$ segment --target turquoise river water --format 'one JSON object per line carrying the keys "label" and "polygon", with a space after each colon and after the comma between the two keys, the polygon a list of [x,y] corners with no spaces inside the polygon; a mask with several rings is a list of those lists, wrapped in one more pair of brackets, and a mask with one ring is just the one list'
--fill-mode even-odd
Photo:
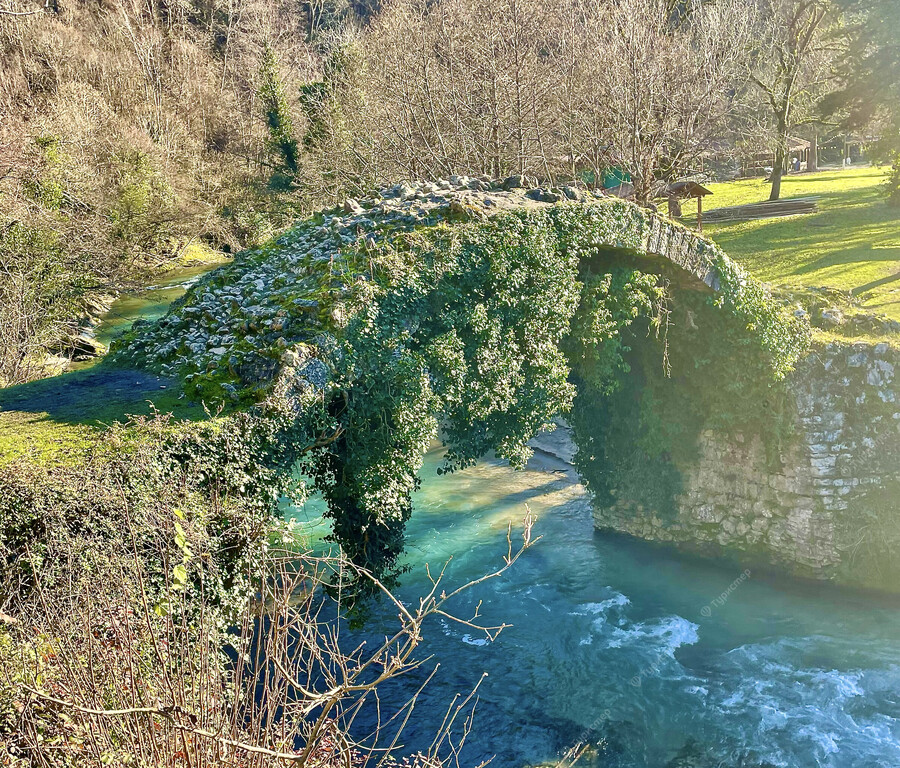
{"label": "turquoise river water", "polygon": [[[435,475],[441,454],[434,450],[427,458],[408,531],[408,572],[397,594],[409,603],[428,590],[424,565],[439,566],[452,556],[446,579],[454,586],[498,568],[506,551],[506,526],[521,521],[526,505],[539,517],[535,533],[544,537],[507,573],[460,596],[454,614],[470,614],[479,600],[487,624],[512,623],[492,644],[470,628],[436,617],[428,627],[419,654],[431,661],[381,694],[384,712],[406,700],[438,662],[441,666],[416,706],[414,721],[403,734],[407,750],[427,749],[454,694],[471,690],[485,672],[473,727],[461,753],[461,764],[474,766],[494,756],[492,765],[514,768],[557,762],[576,742],[603,742],[582,757],[582,765],[657,768],[669,766],[786,766],[793,768],[900,766],[900,613],[896,602],[795,583],[781,583],[676,555],[661,548],[595,532],[575,477],[551,459],[534,463],[538,468],[517,472],[494,460],[449,476]],[[387,611],[353,639],[377,638],[396,626],[395,611]],[[315,503],[296,514],[315,525]]]}

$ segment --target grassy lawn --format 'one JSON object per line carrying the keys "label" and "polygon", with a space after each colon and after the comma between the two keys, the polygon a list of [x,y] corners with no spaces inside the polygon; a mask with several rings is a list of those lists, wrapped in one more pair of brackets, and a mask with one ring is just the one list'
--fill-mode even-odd
{"label": "grassy lawn", "polygon": [[[747,222],[709,224],[704,231],[759,279],[790,288],[825,287],[853,294],[862,311],[884,315],[900,321],[900,211],[885,206],[882,186],[887,170],[861,167],[785,177],[782,189],[782,198],[819,196],[818,214]],[[705,209],[763,201],[768,197],[769,185],[760,178],[709,185],[714,194],[705,200]]]}
{"label": "grassy lawn", "polygon": [[17,459],[27,458],[46,465],[74,465],[82,461],[93,446],[102,440],[107,427],[114,422],[127,422],[130,416],[149,416],[155,411],[174,414],[176,418],[197,420],[207,418],[201,404],[190,401],[182,395],[180,382],[145,372],[117,368],[100,363],[95,367],[0,390],[0,466]]}

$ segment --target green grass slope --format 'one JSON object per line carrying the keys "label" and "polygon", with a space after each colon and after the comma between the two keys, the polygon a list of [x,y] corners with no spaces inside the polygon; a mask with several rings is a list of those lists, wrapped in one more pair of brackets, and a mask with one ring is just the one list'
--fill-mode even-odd
{"label": "green grass slope", "polygon": [[[746,222],[734,222],[708,225],[705,230],[730,256],[743,265],[757,278],[788,289],[829,288],[850,294],[864,312],[886,315],[900,321],[900,212],[885,205],[882,187],[887,172],[882,169],[861,167],[785,177],[782,198],[819,196],[819,210],[817,214]],[[761,178],[709,185],[714,194],[706,200],[706,210],[767,200],[769,186]]]}
{"label": "green grass slope", "polygon": [[202,405],[185,398],[179,381],[162,377],[143,371],[124,369],[102,363],[92,368],[0,390],[0,467],[16,459],[30,459],[40,464],[76,465],[83,461],[88,451],[102,439],[108,427],[115,422],[127,422],[131,416],[148,416],[156,412],[173,414],[177,419],[205,419],[207,415]]}

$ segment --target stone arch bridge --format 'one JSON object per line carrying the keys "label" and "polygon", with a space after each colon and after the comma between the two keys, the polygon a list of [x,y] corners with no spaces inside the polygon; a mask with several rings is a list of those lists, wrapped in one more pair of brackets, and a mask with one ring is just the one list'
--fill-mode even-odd
{"label": "stone arch bridge", "polygon": [[[113,349],[120,364],[144,368],[184,381],[189,394],[232,400],[236,406],[263,400],[273,391],[297,413],[319,407],[330,396],[337,412],[348,407],[334,392],[348,384],[342,349],[355,325],[376,329],[371,335],[356,333],[355,342],[376,350],[364,361],[369,378],[356,378],[368,387],[414,346],[407,341],[448,305],[428,302],[440,280],[434,274],[464,274],[451,288],[455,301],[468,302],[467,339],[478,338],[472,295],[489,302],[492,294],[504,294],[493,306],[499,316],[518,300],[516,290],[540,292],[539,313],[529,316],[507,313],[489,351],[487,369],[496,358],[520,373],[520,412],[532,408],[518,424],[516,435],[550,421],[570,394],[559,346],[578,301],[576,279],[586,269],[599,274],[616,265],[633,265],[643,272],[660,272],[679,287],[721,295],[712,312],[731,313],[768,360],[776,377],[787,374],[805,350],[803,329],[713,243],[665,217],[622,200],[571,187],[560,189],[524,188],[514,183],[455,177],[443,182],[398,185],[314,215],[267,244],[238,255],[233,262],[205,276],[155,324],[137,324]],[[475,380],[498,423],[491,436],[499,436],[508,415],[503,379],[497,388]],[[653,538],[663,537],[646,526],[637,531],[629,521],[641,520],[629,510],[619,519],[598,519],[599,525]],[[439,366],[460,353],[461,337],[446,333],[433,359]],[[471,379],[464,379],[446,402],[468,398]],[[533,397],[529,376],[548,379],[541,397]],[[388,329],[365,325],[365,320],[388,315]],[[509,337],[517,344],[514,360],[501,348]],[[403,359],[415,370],[420,347]],[[470,442],[477,448],[496,449],[476,436]],[[530,351],[543,358],[528,371]],[[471,354],[452,374],[477,358],[477,350]],[[463,266],[465,250],[478,255]],[[685,539],[698,538],[687,525]],[[435,369],[426,370],[421,380],[428,381]],[[407,475],[410,493],[415,466]],[[539,323],[555,324],[552,333]],[[678,470],[689,478],[691,467]],[[480,400],[471,409],[480,414]]]}
{"label": "stone arch bridge", "polygon": [[[341,299],[353,290],[351,275],[355,267],[346,262],[346,251],[380,247],[387,241],[425,228],[458,226],[467,222],[514,214],[524,220],[550,211],[560,220],[556,228],[569,235],[586,257],[635,258],[651,269],[667,270],[674,279],[699,290],[721,290],[721,265],[729,259],[710,241],[656,213],[619,199],[572,187],[556,189],[518,187],[515,179],[501,183],[465,177],[453,177],[432,183],[399,184],[358,200],[348,199],[341,206],[318,213],[262,247],[241,253],[234,262],[204,277],[162,320],[153,325],[140,324],[114,348],[114,356],[128,365],[137,364],[167,376],[202,377],[212,370],[229,369],[242,379],[272,378],[278,366],[275,359],[260,364],[259,351],[266,349],[282,354],[292,343],[292,335],[299,326],[317,334],[341,325],[347,310]],[[249,356],[257,360],[255,370],[247,371],[244,362]]]}

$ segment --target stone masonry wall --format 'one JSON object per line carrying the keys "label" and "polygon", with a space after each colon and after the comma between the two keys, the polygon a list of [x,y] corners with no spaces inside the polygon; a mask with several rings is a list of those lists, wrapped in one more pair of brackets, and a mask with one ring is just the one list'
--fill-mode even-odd
{"label": "stone masonry wall", "polygon": [[788,445],[767,448],[759,437],[706,432],[699,437],[698,458],[680,469],[683,483],[675,517],[661,515],[639,498],[619,498],[614,506],[594,509],[596,526],[710,555],[725,555],[749,564],[765,565],[806,577],[900,592],[900,353],[885,344],[857,344],[851,346],[832,344],[814,350],[791,377],[790,390],[795,410],[795,431]]}

